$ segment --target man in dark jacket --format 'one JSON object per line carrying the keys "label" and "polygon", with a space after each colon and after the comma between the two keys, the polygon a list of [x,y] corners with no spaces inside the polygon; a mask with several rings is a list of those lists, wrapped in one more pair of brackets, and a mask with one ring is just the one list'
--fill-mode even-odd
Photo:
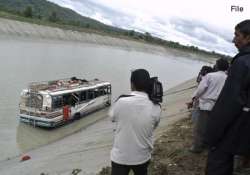
{"label": "man in dark jacket", "polygon": [[231,67],[229,70],[228,77],[217,101],[209,117],[206,135],[205,139],[209,147],[206,174],[209,175],[233,175],[234,159],[234,155],[239,155],[250,156],[250,20],[245,20],[235,26],[235,35],[233,41],[239,52],[233,59]]}

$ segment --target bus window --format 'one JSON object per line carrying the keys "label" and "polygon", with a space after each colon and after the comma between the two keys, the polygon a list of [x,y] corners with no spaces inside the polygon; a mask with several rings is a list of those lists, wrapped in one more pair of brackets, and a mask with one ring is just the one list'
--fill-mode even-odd
{"label": "bus window", "polygon": [[100,96],[104,95],[104,87],[101,87],[98,89],[99,93]]}
{"label": "bus window", "polygon": [[71,93],[63,95],[63,105],[66,105],[75,106],[75,104],[79,101],[78,94],[76,93]]}
{"label": "bus window", "polygon": [[90,100],[95,98],[94,93],[94,89],[90,89],[92,90],[88,90],[88,99]]}
{"label": "bus window", "polygon": [[106,87],[108,88],[108,89],[107,93],[110,94],[111,94],[111,86]]}
{"label": "bus window", "polygon": [[27,97],[25,102],[25,106],[29,107],[40,108],[38,109],[42,108],[43,100],[43,99],[42,95],[34,93],[27,93]]}
{"label": "bus window", "polygon": [[69,95],[68,94],[64,94],[63,97],[63,106],[66,105],[68,105],[68,100],[69,102],[68,98],[69,100]]}
{"label": "bus window", "polygon": [[60,108],[63,106],[63,97],[61,96],[52,96],[52,107],[53,109]]}
{"label": "bus window", "polygon": [[106,85],[104,88],[104,95],[108,94],[108,87]]}
{"label": "bus window", "polygon": [[72,98],[71,94],[64,94],[63,97],[63,105],[72,105],[72,100],[73,96]]}
{"label": "bus window", "polygon": [[87,92],[86,91],[82,91],[80,94],[80,99],[81,103],[82,101],[86,101],[87,99]]}
{"label": "bus window", "polygon": [[96,97],[100,96],[99,89],[94,89],[94,97]]}

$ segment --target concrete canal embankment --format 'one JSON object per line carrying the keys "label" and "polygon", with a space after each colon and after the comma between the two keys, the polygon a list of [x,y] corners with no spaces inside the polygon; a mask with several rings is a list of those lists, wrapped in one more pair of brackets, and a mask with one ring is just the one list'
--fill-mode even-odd
{"label": "concrete canal embankment", "polygon": [[0,18],[0,36],[2,36],[9,37],[7,36],[16,37],[30,38],[43,39],[57,40],[72,41],[78,41],[78,42],[103,45],[119,47],[130,49],[132,48],[138,50],[144,49],[145,50],[149,50],[161,52],[165,50],[165,48],[161,47],[134,41],[130,40],[120,39],[122,38],[116,38],[104,35],[93,33],[81,32],[69,30],[65,30],[58,28],[46,26],[11,20]]}
{"label": "concrete canal embankment", "polygon": [[184,51],[177,49],[165,47],[158,45],[154,45],[146,43],[142,41],[137,41],[129,39],[119,38],[97,33],[82,32],[70,30],[61,29],[61,28],[47,26],[18,21],[6,19],[0,17],[0,37],[29,39],[44,40],[42,39],[49,40],[57,40],[84,43],[101,45],[106,46],[118,47],[123,49],[132,50],[142,51],[144,52],[161,54],[164,53],[171,53],[177,56],[188,57],[193,59],[198,60],[209,62],[213,62],[216,58],[209,56],[204,55],[202,56],[198,54]]}

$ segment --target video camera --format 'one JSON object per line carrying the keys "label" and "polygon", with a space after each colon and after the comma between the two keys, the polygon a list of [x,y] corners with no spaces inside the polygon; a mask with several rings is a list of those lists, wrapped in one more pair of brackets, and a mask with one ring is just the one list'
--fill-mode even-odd
{"label": "video camera", "polygon": [[152,102],[156,104],[158,104],[162,102],[163,93],[163,89],[162,84],[158,79],[158,77],[152,77],[150,78],[149,89],[149,97]]}

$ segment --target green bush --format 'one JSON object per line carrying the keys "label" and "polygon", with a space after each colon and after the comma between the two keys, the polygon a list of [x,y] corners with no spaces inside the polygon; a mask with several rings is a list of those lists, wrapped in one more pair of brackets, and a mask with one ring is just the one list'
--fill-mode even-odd
{"label": "green bush", "polygon": [[27,6],[23,12],[23,15],[26,17],[32,18],[33,16],[33,11],[31,6]]}

